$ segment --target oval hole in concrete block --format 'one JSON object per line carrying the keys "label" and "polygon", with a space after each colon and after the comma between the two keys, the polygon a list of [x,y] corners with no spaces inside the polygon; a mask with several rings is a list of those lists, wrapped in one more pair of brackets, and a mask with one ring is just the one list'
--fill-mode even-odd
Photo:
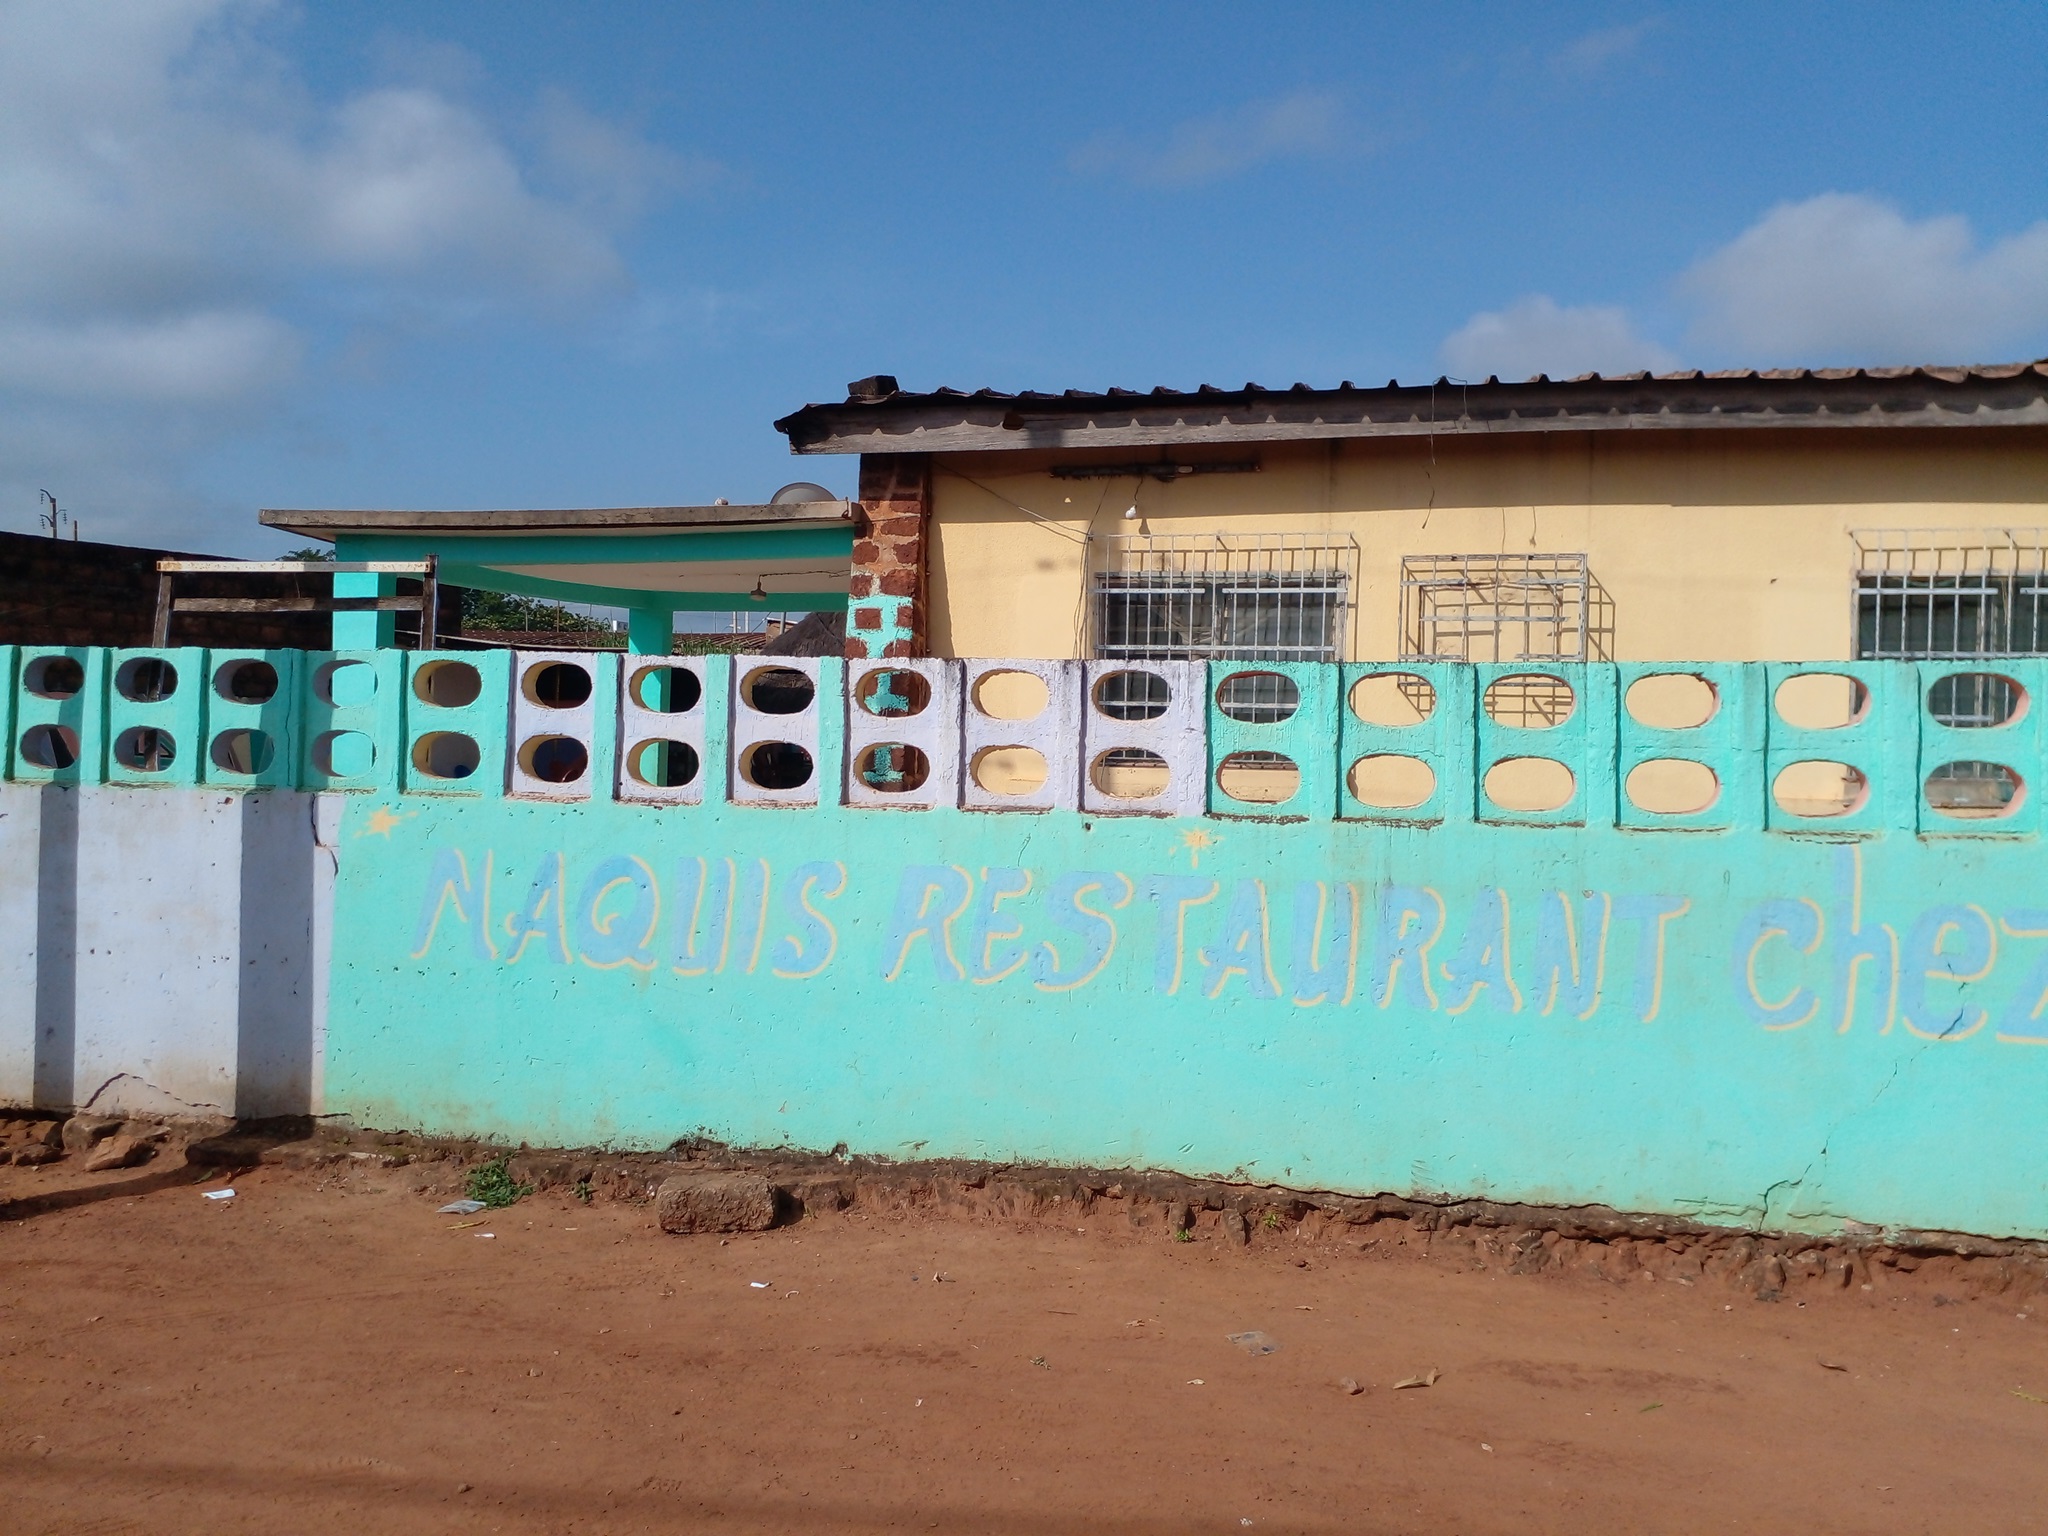
{"label": "oval hole in concrete block", "polygon": [[1846,816],[1860,809],[1868,800],[1869,784],[1862,772],[1849,764],[1828,760],[1810,760],[1788,764],[1776,777],[1771,788],[1775,802],[1786,814],[1813,819]]}
{"label": "oval hole in concrete block", "polygon": [[1090,779],[1098,791],[1113,798],[1131,800],[1150,799],[1165,793],[1171,782],[1171,771],[1164,758],[1148,749],[1127,747],[1109,750],[1099,755],[1090,767]]}
{"label": "oval hole in concrete block", "polygon": [[275,755],[274,744],[269,734],[260,730],[237,728],[216,733],[208,752],[215,766],[227,772],[251,775],[262,773],[268,769]]}
{"label": "oval hole in concrete block", "polygon": [[1043,753],[1022,744],[985,747],[975,754],[970,769],[974,782],[987,793],[1009,796],[1029,795],[1040,789],[1049,777],[1049,767]]}
{"label": "oval hole in concrete block", "polygon": [[311,757],[313,766],[318,773],[331,778],[348,778],[367,774],[375,765],[375,746],[371,736],[359,731],[329,731],[318,736],[312,746]]}
{"label": "oval hole in concrete block", "polygon": [[593,691],[593,682],[590,670],[571,662],[549,661],[526,667],[521,680],[522,693],[529,702],[539,707],[553,709],[576,708],[588,701]]}
{"label": "oval hole in concrete block", "polygon": [[2024,786],[2015,771],[2003,764],[1974,760],[1950,762],[1935,768],[1924,781],[1923,790],[1929,808],[1946,817],[1967,820],[1999,819],[2014,814],[2024,799]]}
{"label": "oval hole in concrete block", "polygon": [[114,758],[122,767],[141,772],[161,772],[171,766],[176,757],[176,743],[169,732],[155,727],[131,727],[116,736],[113,749]]}
{"label": "oval hole in concrete block", "polygon": [[1380,809],[1407,809],[1424,804],[1436,791],[1435,773],[1428,763],[1415,757],[1397,754],[1372,754],[1359,758],[1352,766],[1346,779],[1351,793],[1360,803]]}
{"label": "oval hole in concrete block", "polygon": [[1106,717],[1121,721],[1149,721],[1163,716],[1171,703],[1171,688],[1165,678],[1155,673],[1136,670],[1122,670],[1098,678],[1093,691],[1093,704]]}
{"label": "oval hole in concrete block", "polygon": [[1527,673],[1506,676],[1495,680],[1487,689],[1483,701],[1486,714],[1498,725],[1522,729],[1549,729],[1563,724],[1571,715],[1576,703],[1574,689],[1562,678],[1551,674]]}
{"label": "oval hole in concrete block", "polygon": [[572,737],[560,735],[539,735],[530,738],[521,745],[519,755],[520,768],[529,777],[549,784],[569,784],[581,780],[588,768],[589,752],[584,743]]}
{"label": "oval hole in concrete block", "polygon": [[769,666],[756,668],[747,674],[742,684],[742,698],[756,712],[772,715],[791,715],[801,713],[810,707],[815,697],[815,686],[804,672],[790,668]]}
{"label": "oval hole in concrete block", "polygon": [[798,788],[809,782],[814,770],[811,755],[801,745],[785,742],[765,742],[757,744],[748,750],[741,762],[742,777],[751,785],[766,790],[786,790]]}
{"label": "oval hole in concrete block", "polygon": [[414,769],[423,776],[447,780],[462,780],[475,773],[481,761],[480,748],[473,738],[459,732],[430,732],[419,737],[414,743],[411,756]]}
{"label": "oval hole in concrete block", "polygon": [[417,698],[430,705],[446,708],[462,708],[475,702],[481,695],[481,676],[477,668],[465,662],[453,661],[436,661],[419,668],[414,675],[413,688]]}
{"label": "oval hole in concrete block", "polygon": [[1557,810],[1569,803],[1575,792],[1575,778],[1564,762],[1536,757],[1514,757],[1498,761],[1487,772],[1483,786],[1487,799],[1500,809],[1513,812],[1534,813]]}
{"label": "oval hole in concrete block", "polygon": [[700,768],[698,754],[688,743],[657,738],[637,742],[627,753],[628,776],[644,786],[655,788],[674,788],[687,785],[695,780]]}
{"label": "oval hole in concrete block", "polygon": [[1284,754],[1262,751],[1245,751],[1228,754],[1217,766],[1217,787],[1232,800],[1259,805],[1279,805],[1291,798],[1300,788],[1301,773],[1298,765]]}
{"label": "oval hole in concrete block", "polygon": [[63,699],[75,696],[84,687],[84,671],[77,659],[66,656],[36,656],[28,662],[23,673],[23,686],[31,693],[43,698]]}
{"label": "oval hole in concrete block", "polygon": [[376,670],[367,662],[352,660],[335,660],[323,664],[314,672],[314,694],[321,702],[331,707],[354,708],[366,706],[374,699],[377,688]]}
{"label": "oval hole in concrete block", "polygon": [[917,672],[903,669],[877,668],[864,673],[856,687],[855,699],[864,712],[879,718],[904,718],[920,714],[930,703],[931,691],[927,679]]}
{"label": "oval hole in concrete block", "polygon": [[696,707],[702,696],[702,685],[696,674],[690,668],[670,666],[646,666],[633,673],[629,686],[629,692],[634,702],[644,710],[660,713],[685,713]]}
{"label": "oval hole in concrete block", "polygon": [[1844,674],[1811,671],[1783,680],[1775,692],[1774,708],[1785,723],[1799,729],[1814,730],[1840,729],[1857,723],[1864,718],[1870,704],[1868,691],[1860,680]]}
{"label": "oval hole in concrete block", "polygon": [[1049,690],[1044,680],[1034,673],[1003,669],[985,672],[978,677],[971,692],[971,699],[976,709],[987,718],[1014,721],[1030,720],[1042,714],[1049,705]]}
{"label": "oval hole in concrete block", "polygon": [[1708,809],[1718,799],[1719,781],[1712,769],[1702,763],[1684,759],[1664,758],[1644,761],[1631,770],[1625,782],[1625,789],[1631,804],[1645,813],[1665,815],[1694,814]]}
{"label": "oval hole in concrete block", "polygon": [[2018,721],[2026,712],[2028,700],[2025,690],[2014,680],[2001,674],[1986,672],[1963,672],[1942,677],[1929,687],[1926,704],[1929,715],[1939,724],[1956,729],[1977,729],[2001,727]]}
{"label": "oval hole in concrete block", "polygon": [[236,659],[224,663],[215,670],[214,685],[219,696],[231,702],[247,704],[262,704],[275,696],[279,686],[278,673],[270,662],[259,659]]}
{"label": "oval hole in concrete block", "polygon": [[1247,671],[1233,674],[1222,681],[1215,693],[1218,708],[1227,718],[1244,723],[1270,724],[1284,722],[1297,712],[1300,702],[1299,689],[1292,679],[1283,674],[1260,671]]}
{"label": "oval hole in concrete block", "polygon": [[78,762],[79,744],[77,735],[69,726],[41,724],[31,727],[23,734],[18,749],[21,757],[35,767],[48,770],[67,770]]}
{"label": "oval hole in concrete block", "polygon": [[929,778],[930,766],[924,752],[913,745],[901,743],[872,744],[860,753],[855,766],[856,775],[868,789],[885,794],[911,793],[922,787]]}
{"label": "oval hole in concrete block", "polygon": [[144,657],[130,659],[122,664],[116,672],[115,687],[122,698],[139,703],[158,702],[172,696],[176,690],[178,678],[175,666],[163,658]]}
{"label": "oval hole in concrete block", "polygon": [[1434,713],[1436,693],[1432,684],[1416,673],[1386,672],[1360,678],[1351,689],[1349,704],[1354,714],[1364,723],[1385,727],[1406,727],[1423,723]]}
{"label": "oval hole in concrete block", "polygon": [[1690,729],[1700,727],[1712,718],[1718,707],[1718,692],[1704,677],[1688,673],[1659,673],[1638,678],[1629,687],[1625,696],[1625,706],[1631,719],[1643,726],[1654,729]]}

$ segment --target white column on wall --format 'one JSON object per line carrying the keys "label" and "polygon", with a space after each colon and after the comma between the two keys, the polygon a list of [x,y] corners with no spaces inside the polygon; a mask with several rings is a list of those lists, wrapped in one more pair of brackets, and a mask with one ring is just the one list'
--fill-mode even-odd
{"label": "white column on wall", "polygon": [[257,1116],[307,1113],[312,1105],[322,978],[317,963],[324,909],[319,861],[333,856],[314,842],[317,796],[292,791],[220,792],[8,784],[0,787],[0,861],[22,878],[0,881],[0,1106]]}

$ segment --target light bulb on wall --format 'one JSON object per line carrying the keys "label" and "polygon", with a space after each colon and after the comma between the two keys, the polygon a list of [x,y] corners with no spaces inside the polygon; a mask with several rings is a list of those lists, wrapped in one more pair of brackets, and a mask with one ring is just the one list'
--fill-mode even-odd
{"label": "light bulb on wall", "polygon": [[762,602],[766,600],[767,596],[762,578],[757,577],[756,585],[749,594],[750,599],[757,602]]}

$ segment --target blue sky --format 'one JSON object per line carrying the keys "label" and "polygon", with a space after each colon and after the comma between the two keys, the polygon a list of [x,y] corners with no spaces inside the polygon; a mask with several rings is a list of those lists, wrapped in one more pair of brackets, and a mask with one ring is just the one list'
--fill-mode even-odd
{"label": "blue sky", "polygon": [[2037,5],[811,6],[546,5],[506,0],[308,6],[245,0],[0,0],[0,528],[34,528],[39,488],[51,488],[91,537],[252,554],[278,547],[253,524],[257,506],[551,506],[753,500],[798,477],[851,489],[850,461],[789,458],[771,420],[875,371],[912,386],[1036,388],[1405,380],[1660,367],[2009,360],[2048,352],[2048,11]]}

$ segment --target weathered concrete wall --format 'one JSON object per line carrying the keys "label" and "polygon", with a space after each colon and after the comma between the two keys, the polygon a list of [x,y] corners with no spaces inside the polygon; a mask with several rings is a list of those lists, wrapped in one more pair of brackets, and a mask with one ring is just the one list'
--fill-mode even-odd
{"label": "weathered concrete wall", "polygon": [[[624,715],[620,658],[371,656],[346,688],[323,655],[283,658],[275,788],[239,793],[214,780],[161,788],[107,748],[145,710],[200,744],[260,706],[93,695],[118,658],[89,654],[73,697],[10,696],[0,1048],[8,1098],[73,1103],[122,1073],[190,1101],[267,1113],[297,1093],[370,1125],[561,1143],[656,1145],[699,1131],[744,1144],[1156,1167],[1318,1188],[1585,1204],[1826,1231],[1845,1221],[2048,1237],[2048,1175],[2029,1151],[2048,1074],[2048,895],[2039,888],[2045,662],[2001,662],[2016,704],[2005,725],[1961,730],[1929,714],[1929,690],[1966,666],[1834,665],[1861,702],[1837,730],[1793,724],[1781,688],[1811,666],[1557,667],[1555,724],[1514,725],[1484,702],[1512,668],[1419,668],[1435,705],[1414,725],[1372,724],[1354,704],[1381,668],[1286,668],[1300,707],[1270,725],[1226,716],[1219,669],[1171,672],[1204,706],[1133,723],[1080,696],[1078,730],[1036,738],[1062,791],[1044,812],[966,810],[969,761],[882,806],[847,803],[849,699],[914,696],[821,660],[810,704],[754,693],[757,663],[698,658]],[[553,665],[587,667],[590,699],[560,713],[545,798],[509,795],[514,763],[536,778],[548,722],[511,704]],[[1148,728],[1185,782],[1124,802],[1102,789],[1095,749],[1144,743]],[[634,795],[657,714],[691,750],[699,803]],[[1548,810],[1513,810],[1487,792],[1496,765],[1535,756],[1568,773],[1569,795]],[[808,752],[805,790],[745,784],[733,722]],[[1635,685],[1677,669],[1700,681],[1711,705],[1692,726],[1638,720]],[[1269,806],[1230,797],[1230,753],[1280,753],[1300,768],[1292,794]],[[1642,765],[1696,763],[1714,786],[1697,808],[1655,811],[1631,790]],[[1402,809],[1360,799],[1359,766],[1395,754],[1422,766],[1433,787]],[[962,715],[914,733],[932,754],[967,740],[984,662],[928,694]],[[54,770],[20,757],[24,723],[64,709],[84,755]],[[1974,801],[1931,773],[1959,760],[2005,766],[2006,798]],[[331,962],[324,961],[321,874],[333,857]],[[1784,777],[1815,761],[1841,765],[1787,798]],[[193,677],[217,676],[216,657],[177,655]]]}
{"label": "weathered concrete wall", "polygon": [[308,1113],[314,1103],[325,987],[316,967],[315,934],[333,875],[333,850],[315,844],[316,801],[334,799],[290,791],[253,794],[151,791],[97,786],[0,784],[0,1018],[0,1103],[19,1107],[127,1109],[261,1116]]}
{"label": "weathered concrete wall", "polygon": [[1163,1168],[1354,1192],[1449,1193],[1827,1229],[1845,1219],[1992,1233],[2048,1234],[2048,1176],[2027,1148],[2048,1080],[2042,951],[2048,920],[2019,847],[1686,836],[1653,853],[1619,828],[1390,827],[1336,822],[1234,828],[1199,822],[708,807],[651,816],[600,803],[574,814],[501,800],[421,805],[397,826],[372,831],[375,806],[351,803],[344,838],[328,1101],[370,1125],[493,1134],[545,1144],[657,1145],[699,1130],[733,1143]]}

